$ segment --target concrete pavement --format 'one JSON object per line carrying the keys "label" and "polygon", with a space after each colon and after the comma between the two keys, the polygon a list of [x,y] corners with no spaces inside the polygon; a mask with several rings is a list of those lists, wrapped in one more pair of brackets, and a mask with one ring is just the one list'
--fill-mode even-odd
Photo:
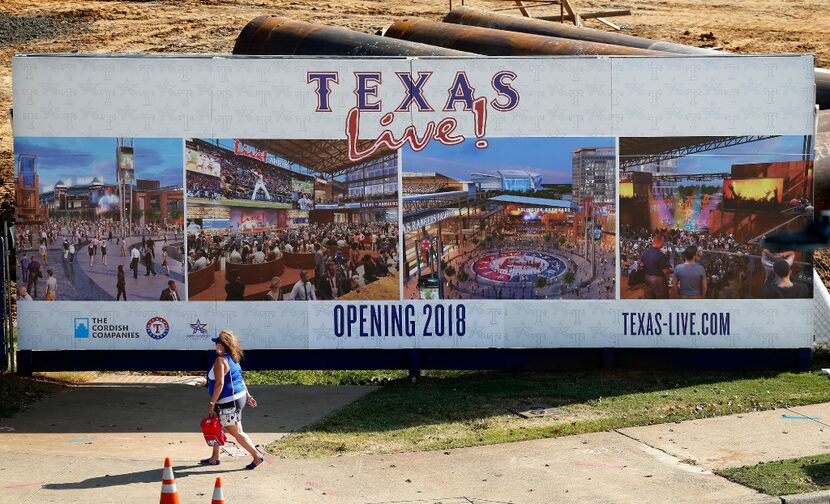
{"label": "concrete pavement", "polygon": [[[195,463],[209,453],[197,428],[206,406],[205,389],[184,384],[104,382],[75,388],[46,399],[14,418],[0,421],[0,431],[15,429],[0,435],[4,453],[0,463],[0,503],[83,502],[149,502],[159,497],[163,456],[171,456],[183,504],[209,501],[214,477],[223,476],[226,501],[374,503],[480,502],[545,503],[557,502],[640,503],[770,503],[779,501],[714,475],[710,469],[780,458],[811,455],[830,451],[824,419],[830,419],[830,404],[551,439],[447,451],[347,456],[304,460],[272,459],[254,471],[243,470],[250,458],[224,456],[220,467],[200,467]],[[253,386],[252,391],[262,406],[245,410],[243,424],[256,443],[264,445],[370,392],[372,387]]]}
{"label": "concrete pavement", "polygon": [[782,459],[796,458],[830,452],[830,404],[821,404],[727,416],[723,417],[625,429],[620,432],[680,459],[692,461],[699,466],[710,469],[718,469],[744,466]]}

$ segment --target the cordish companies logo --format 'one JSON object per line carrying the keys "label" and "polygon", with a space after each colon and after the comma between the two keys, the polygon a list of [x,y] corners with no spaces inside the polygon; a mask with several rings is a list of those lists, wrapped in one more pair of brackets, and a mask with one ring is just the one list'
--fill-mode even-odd
{"label": "the cordish companies logo", "polygon": [[128,324],[113,324],[109,322],[107,317],[74,317],[74,337],[78,339],[84,339],[88,338],[97,339],[136,339],[140,337],[139,331],[131,331]]}
{"label": "the cordish companies logo", "polygon": [[201,323],[200,319],[196,319],[195,323],[191,323],[190,326],[192,329],[192,333],[186,337],[188,338],[199,339],[207,339],[209,336],[206,323]]}
{"label": "the cordish companies logo", "polygon": [[74,320],[74,337],[79,339],[84,338],[90,338],[90,322],[89,318],[76,317]]}
{"label": "the cordish companies logo", "polygon": [[164,318],[160,317],[154,317],[149,320],[146,325],[146,331],[149,336],[154,339],[159,340],[165,338],[169,332],[170,328],[168,322]]}

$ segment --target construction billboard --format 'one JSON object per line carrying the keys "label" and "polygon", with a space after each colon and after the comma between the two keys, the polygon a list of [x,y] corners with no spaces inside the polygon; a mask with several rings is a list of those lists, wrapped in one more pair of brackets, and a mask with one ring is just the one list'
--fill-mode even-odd
{"label": "construction billboard", "polygon": [[812,336],[812,258],[805,253],[763,249],[766,235],[799,229],[813,218],[814,58],[806,56],[647,56],[358,58],[20,55],[13,60],[15,158],[19,195],[16,227],[19,342],[21,350],[205,350],[221,328],[233,329],[250,349],[427,349],[616,348],[809,349]]}

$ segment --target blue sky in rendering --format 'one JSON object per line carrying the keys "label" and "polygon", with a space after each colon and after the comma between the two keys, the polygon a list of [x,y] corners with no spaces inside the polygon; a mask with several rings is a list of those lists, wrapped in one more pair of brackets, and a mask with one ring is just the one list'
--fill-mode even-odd
{"label": "blue sky in rendering", "polygon": [[[103,178],[105,184],[115,184],[116,156],[117,142],[115,138],[62,138],[40,137],[18,137],[14,141],[15,163],[19,154],[33,154],[37,156],[36,165],[40,179],[40,192],[50,191],[57,181],[62,180],[68,185],[78,185],[89,184],[93,178],[99,176]],[[137,179],[158,180],[162,186],[183,186],[183,147],[181,139],[135,139],[135,175]]]}
{"label": "blue sky in rendering", "polygon": [[569,184],[572,180],[572,152],[580,148],[603,147],[614,147],[616,139],[608,137],[554,137],[550,138],[488,138],[489,146],[484,149],[476,149],[474,140],[469,139],[456,146],[445,146],[433,141],[421,152],[413,152],[408,146],[401,150],[403,171],[412,172],[436,172],[460,180],[470,180],[470,173],[479,172],[488,172],[500,169],[528,170],[542,174],[542,182],[548,184]]}
{"label": "blue sky in rendering", "polygon": [[678,158],[678,174],[716,173],[731,172],[731,165],[791,161],[801,161],[803,136],[781,136],[740,145],[713,150]]}

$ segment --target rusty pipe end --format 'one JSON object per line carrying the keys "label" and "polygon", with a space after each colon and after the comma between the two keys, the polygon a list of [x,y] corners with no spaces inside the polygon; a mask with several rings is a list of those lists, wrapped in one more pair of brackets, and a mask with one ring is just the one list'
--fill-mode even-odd
{"label": "rusty pipe end", "polygon": [[467,6],[459,6],[454,8],[443,18],[442,22],[448,23],[461,24],[460,20],[464,18],[469,15],[477,14],[481,14],[485,12],[479,9]]}
{"label": "rusty pipe end", "polygon": [[292,20],[284,17],[268,15],[262,15],[249,22],[242,30],[236,40],[232,53],[245,55],[262,54],[261,50],[262,42],[275,27],[292,22]]}
{"label": "rusty pipe end", "polygon": [[245,25],[236,39],[232,54],[249,54],[248,49],[250,48],[254,35],[259,29],[271,16],[267,15],[263,15],[256,18]]}
{"label": "rusty pipe end", "polygon": [[386,30],[383,35],[387,37],[398,39],[402,39],[407,32],[420,20],[417,19],[405,18],[394,21]]}

